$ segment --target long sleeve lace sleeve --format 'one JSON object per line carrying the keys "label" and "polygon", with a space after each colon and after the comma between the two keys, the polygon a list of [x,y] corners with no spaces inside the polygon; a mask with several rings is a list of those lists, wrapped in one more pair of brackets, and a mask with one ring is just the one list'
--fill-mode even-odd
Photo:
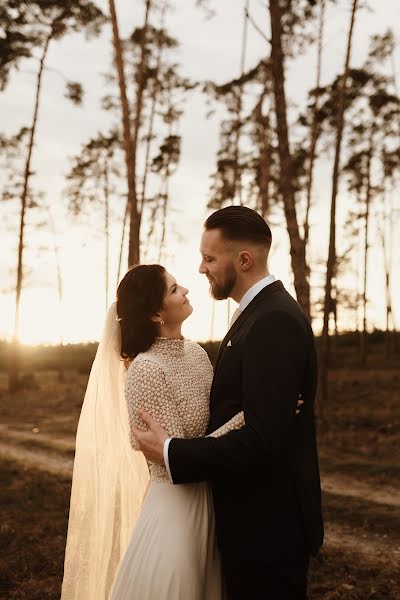
{"label": "long sleeve lace sleeve", "polygon": [[154,418],[167,432],[172,437],[185,437],[182,423],[169,387],[166,380],[164,371],[155,363],[149,360],[141,360],[140,362],[132,364],[128,371],[125,388],[125,393],[127,401],[130,429],[130,441],[133,448],[138,451],[138,447],[132,433],[132,425],[143,431],[147,430],[146,426],[139,416],[139,411],[144,410],[151,414]]}
{"label": "long sleeve lace sleeve", "polygon": [[239,429],[245,425],[245,420],[243,410],[235,415],[227,422],[206,437],[220,437],[230,432],[231,431]]}

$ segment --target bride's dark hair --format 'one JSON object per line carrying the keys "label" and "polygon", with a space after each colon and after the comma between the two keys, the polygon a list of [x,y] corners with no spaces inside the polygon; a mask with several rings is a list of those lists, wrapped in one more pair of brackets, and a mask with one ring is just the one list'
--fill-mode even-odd
{"label": "bride's dark hair", "polygon": [[117,311],[121,332],[121,357],[125,360],[133,359],[140,353],[149,349],[157,336],[157,324],[150,318],[159,311],[162,306],[166,289],[165,268],[160,265],[154,264],[152,265],[138,265],[131,268],[120,282],[117,291]]}

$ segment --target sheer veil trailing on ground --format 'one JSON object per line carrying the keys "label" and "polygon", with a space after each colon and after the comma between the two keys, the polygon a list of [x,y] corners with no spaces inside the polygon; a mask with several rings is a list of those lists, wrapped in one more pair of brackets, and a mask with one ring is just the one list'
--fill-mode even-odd
{"label": "sheer veil trailing on ground", "polygon": [[108,311],[104,330],[91,371],[77,431],[76,446],[62,592],[61,600],[105,600],[108,596],[120,561],[125,553],[133,526],[138,515],[149,479],[148,467],[142,453],[133,451],[130,444],[127,408],[124,395],[125,367],[120,358],[120,331],[115,302]]}

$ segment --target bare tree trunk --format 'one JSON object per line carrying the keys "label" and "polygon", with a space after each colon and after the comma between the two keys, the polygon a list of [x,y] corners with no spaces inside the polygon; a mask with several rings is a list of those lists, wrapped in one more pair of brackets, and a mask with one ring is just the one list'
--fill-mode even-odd
{"label": "bare tree trunk", "polygon": [[107,160],[105,158],[103,176],[104,174],[104,225],[105,247],[105,298],[106,312],[108,308],[109,298],[109,177]]}
{"label": "bare tree trunk", "polygon": [[[390,306],[390,314],[392,322],[393,336],[393,351],[397,352],[400,336],[397,335],[397,330],[393,312],[392,311],[391,293],[389,283],[387,283],[388,289],[387,293],[389,294],[387,302]],[[399,96],[398,84],[397,80],[395,60],[395,51],[396,47],[394,47],[391,54],[391,60],[392,72],[393,84],[397,97]],[[397,111],[398,123],[398,133],[400,139],[400,110]],[[390,332],[388,330],[387,335],[387,340],[390,340],[391,336]]]}
{"label": "bare tree trunk", "polygon": [[[242,196],[242,188],[240,160],[240,146],[241,124],[242,100],[242,88],[240,88],[238,92],[236,111],[235,144],[234,173],[234,192],[238,194],[239,204],[243,205]],[[246,0],[244,10],[242,40],[240,66],[240,77],[243,77],[245,65],[247,42],[248,14],[249,0]]]}
{"label": "bare tree trunk", "polygon": [[[136,177],[137,155],[137,150],[141,120],[143,99],[143,95],[145,84],[146,58],[145,54],[146,44],[146,38],[148,23],[148,19],[152,0],[146,0],[145,18],[144,23],[140,49],[140,62],[138,70],[136,101],[136,108],[133,126],[133,145],[134,159],[135,181],[135,195],[136,193]],[[135,262],[135,239],[140,243],[141,212],[138,209],[133,216],[131,211],[129,249],[130,265],[139,261],[139,255]]]}
{"label": "bare tree trunk", "polygon": [[[57,243],[57,234],[52,214],[49,206],[47,205],[47,210],[51,232],[53,237],[53,250],[56,264],[57,278],[57,290],[60,309],[60,313],[62,312],[63,294],[62,275],[59,255],[59,251]],[[65,381],[65,374],[64,376],[65,366],[64,364],[65,360],[63,326],[62,314],[61,313],[60,336],[59,358],[58,365],[58,379],[60,382]]]}
{"label": "bare tree trunk", "polygon": [[140,261],[140,237],[139,239],[140,227],[136,189],[136,178],[135,149],[134,142],[131,135],[131,122],[129,105],[127,97],[123,57],[114,0],[109,0],[110,15],[112,24],[114,52],[115,52],[115,60],[118,76],[122,117],[123,136],[128,189],[128,203],[130,215],[130,230],[128,260],[129,265],[136,264]]}
{"label": "bare tree trunk", "polygon": [[142,182],[142,187],[140,211],[142,213],[143,208],[146,198],[147,177],[150,169],[150,154],[153,137],[154,120],[155,116],[158,97],[160,88],[159,81],[159,72],[161,64],[162,52],[162,33],[165,21],[165,14],[167,6],[166,1],[164,1],[161,13],[158,39],[158,43],[156,63],[154,79],[155,79],[153,94],[151,101],[150,113],[148,131],[146,139],[145,167]]}
{"label": "bare tree trunk", "polygon": [[158,213],[160,207],[158,199],[162,198],[163,192],[163,186],[161,182],[159,194],[157,199],[154,199],[149,220],[150,226],[146,236],[146,244],[145,248],[146,256],[147,261],[150,254],[150,248],[153,237],[155,233]]}
{"label": "bare tree trunk", "polygon": [[[166,234],[166,226],[167,212],[169,201],[169,187],[170,169],[168,162],[165,168],[163,187],[164,192],[162,196],[163,200],[162,209],[162,225],[161,223],[162,230],[159,249],[159,257],[158,262],[161,263],[161,259],[162,253],[164,247]],[[168,112],[172,110],[171,94],[171,90],[169,90],[170,94],[169,97],[169,101]],[[170,123],[168,131],[168,137],[170,138],[172,134],[172,124]]]}
{"label": "bare tree trunk", "polygon": [[363,291],[362,295],[363,309],[363,325],[361,335],[360,357],[362,366],[366,366],[367,354],[367,294],[368,272],[368,255],[369,243],[368,245],[369,227],[370,204],[371,198],[371,165],[373,145],[373,128],[371,132],[370,145],[367,157],[367,181],[365,203],[365,219],[364,258],[363,281]]}
{"label": "bare tree trunk", "polygon": [[27,156],[24,171],[24,182],[21,197],[21,204],[18,253],[16,289],[15,314],[14,334],[12,344],[9,371],[9,391],[13,392],[18,388],[20,364],[19,327],[20,317],[20,302],[23,279],[23,258],[26,210],[28,197],[29,181],[31,174],[31,163],[38,117],[40,96],[42,77],[46,57],[53,32],[47,38],[44,45],[37,75],[35,101],[32,124],[30,131]]}
{"label": "bare tree trunk", "polygon": [[268,115],[263,115],[262,108],[265,93],[263,93],[255,108],[255,116],[257,123],[257,129],[259,149],[259,207],[261,214],[265,220],[268,216],[269,212],[270,194],[269,190],[270,186],[271,172],[271,156],[270,133],[270,123]]}
{"label": "bare tree trunk", "polygon": [[386,307],[386,318],[385,341],[385,357],[388,358],[391,353],[391,343],[393,327],[392,308],[391,304],[390,281],[390,269],[385,268],[385,285]]}
{"label": "bare tree trunk", "polygon": [[169,199],[168,180],[169,175],[166,173],[165,177],[163,199],[162,209],[161,234],[159,249],[158,262],[161,263],[162,258],[162,254],[164,249],[166,233],[166,224],[168,204]]}
{"label": "bare tree trunk", "polygon": [[[391,347],[391,335],[393,324],[392,313],[391,290],[391,263],[390,248],[392,236],[389,234],[389,241],[386,240],[386,216],[382,224],[381,239],[384,261],[385,287],[385,300],[386,304],[385,311],[386,316],[385,335],[385,358],[390,357]],[[390,227],[392,223],[390,214],[389,219]]]}
{"label": "bare tree trunk", "polygon": [[129,204],[127,201],[125,208],[124,216],[123,218],[121,238],[118,264],[117,277],[117,281],[116,285],[118,286],[120,281],[122,262],[122,258],[125,240],[126,226],[127,219],[129,211]]}
{"label": "bare tree trunk", "polygon": [[298,301],[309,318],[310,316],[310,294],[305,253],[305,245],[300,235],[297,218],[292,177],[292,159],[290,151],[288,133],[286,103],[284,71],[284,60],[282,46],[282,35],[281,10],[279,0],[270,0],[269,5],[271,25],[271,50],[272,72],[274,84],[275,108],[276,115],[280,165],[280,189],[282,196],[290,243],[291,263],[294,276],[294,283]]}
{"label": "bare tree trunk", "polygon": [[320,376],[319,401],[320,412],[327,398],[327,383],[329,352],[329,320],[331,300],[332,280],[336,262],[336,226],[335,222],[336,218],[336,200],[338,189],[341,148],[344,126],[344,122],[346,95],[346,89],[348,77],[353,33],[356,12],[357,10],[358,0],[353,0],[344,71],[339,92],[336,141],[334,164],[333,170],[330,221],[329,246],[326,276],[323,327],[321,336],[320,351],[320,361],[319,372]]}
{"label": "bare tree trunk", "polygon": [[317,65],[316,85],[315,86],[316,91],[313,109],[313,115],[310,134],[310,146],[307,179],[307,194],[306,209],[304,225],[304,243],[306,247],[306,254],[309,237],[309,216],[311,204],[313,181],[313,173],[318,137],[318,114],[320,93],[322,54],[325,7],[325,0],[320,0],[320,8],[318,38]]}
{"label": "bare tree trunk", "polygon": [[336,281],[335,284],[335,298],[333,302],[332,309],[334,320],[334,332],[335,340],[337,340],[338,332],[338,309],[337,294],[337,290]]}
{"label": "bare tree trunk", "polygon": [[[360,334],[361,329],[360,318],[360,309],[359,302],[362,294],[361,291],[361,285],[360,276],[361,272],[362,252],[362,242],[360,232],[358,229],[357,250],[356,290],[355,316],[356,328],[356,333]],[[361,215],[362,205],[362,192],[359,188],[356,193],[357,212]]]}

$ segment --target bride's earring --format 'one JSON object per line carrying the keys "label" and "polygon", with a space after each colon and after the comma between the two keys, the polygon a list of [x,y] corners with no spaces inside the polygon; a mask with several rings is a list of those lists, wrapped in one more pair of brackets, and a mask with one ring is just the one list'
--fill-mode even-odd
{"label": "bride's earring", "polygon": [[162,327],[165,323],[163,319],[162,318],[159,322]]}

